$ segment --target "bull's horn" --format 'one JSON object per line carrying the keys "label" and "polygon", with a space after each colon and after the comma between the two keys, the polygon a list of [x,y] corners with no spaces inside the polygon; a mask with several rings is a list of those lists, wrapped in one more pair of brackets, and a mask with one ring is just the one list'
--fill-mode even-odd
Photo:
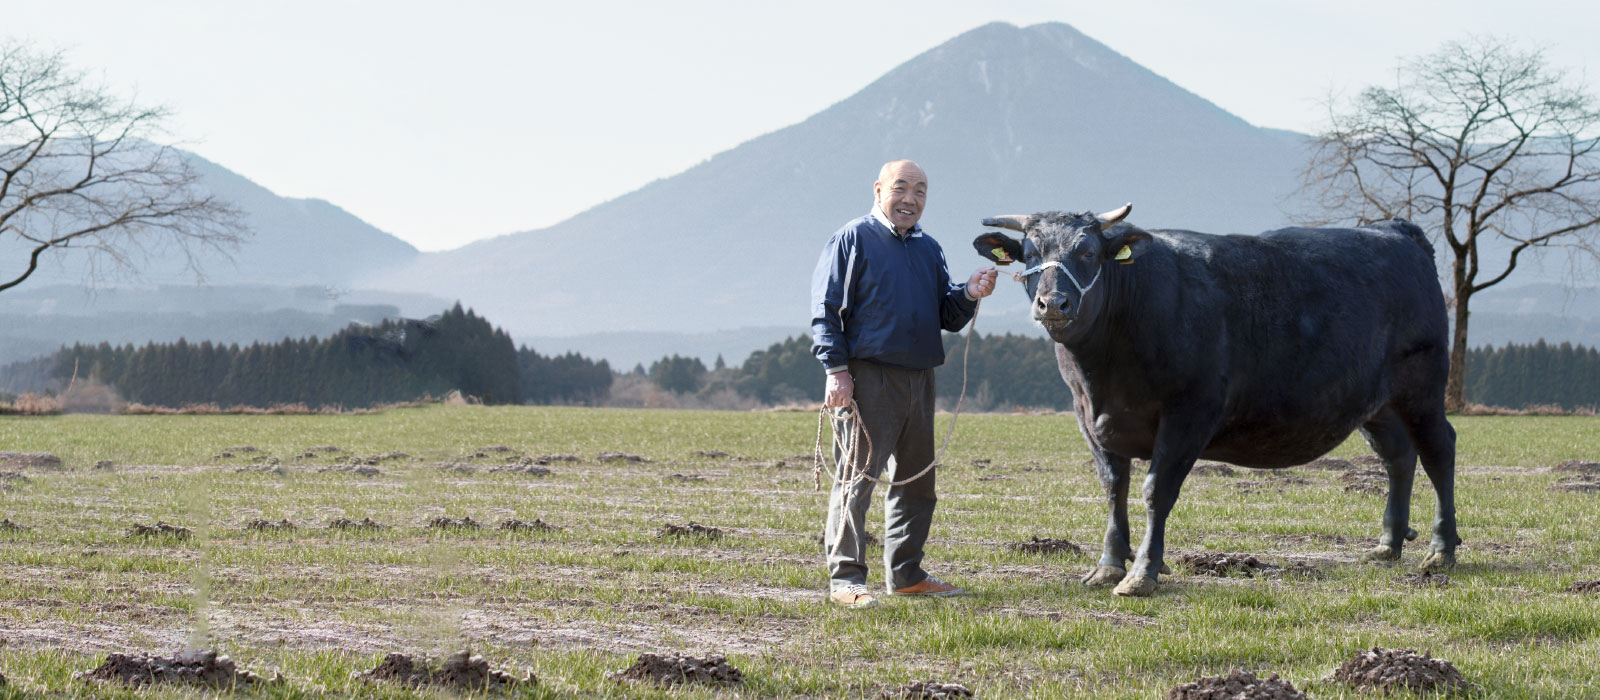
{"label": "bull's horn", "polygon": [[990,226],[1004,228],[1021,232],[1026,232],[1026,222],[1029,217],[1024,215],[1007,215],[982,219],[983,226]]}
{"label": "bull's horn", "polygon": [[1118,209],[1097,215],[1102,228],[1109,227],[1121,221],[1131,213],[1132,204],[1128,203]]}

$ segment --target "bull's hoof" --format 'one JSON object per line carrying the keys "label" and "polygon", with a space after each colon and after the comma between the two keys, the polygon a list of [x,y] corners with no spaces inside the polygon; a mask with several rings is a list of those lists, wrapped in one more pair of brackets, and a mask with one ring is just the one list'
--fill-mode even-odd
{"label": "bull's hoof", "polygon": [[1101,565],[1096,567],[1082,577],[1081,581],[1084,585],[1095,586],[1113,585],[1122,581],[1127,573],[1125,569],[1118,567]]}
{"label": "bull's hoof", "polygon": [[1400,550],[1394,547],[1387,545],[1378,545],[1361,556],[1361,561],[1376,562],[1385,562],[1398,561],[1401,556]]}
{"label": "bull's hoof", "polygon": [[1146,597],[1154,593],[1158,585],[1156,579],[1144,575],[1134,574],[1126,577],[1117,586],[1114,591],[1115,595],[1127,597]]}
{"label": "bull's hoof", "polygon": [[1427,572],[1435,572],[1448,570],[1454,568],[1456,561],[1454,553],[1447,551],[1432,551],[1423,561],[1419,566],[1420,570]]}

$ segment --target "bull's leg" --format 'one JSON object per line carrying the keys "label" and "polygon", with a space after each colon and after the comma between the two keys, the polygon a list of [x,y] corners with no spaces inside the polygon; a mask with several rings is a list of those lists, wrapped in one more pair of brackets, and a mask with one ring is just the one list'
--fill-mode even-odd
{"label": "bull's leg", "polygon": [[1197,413],[1181,416],[1162,416],[1150,469],[1142,490],[1147,509],[1147,530],[1131,569],[1114,591],[1119,596],[1147,596],[1156,590],[1159,575],[1164,569],[1164,538],[1166,521],[1177,500],[1183,482],[1212,434],[1212,421],[1199,417],[1220,415],[1220,411],[1207,411],[1203,409]]}
{"label": "bull's leg", "polygon": [[1389,490],[1387,504],[1382,517],[1382,532],[1378,545],[1363,555],[1361,559],[1369,561],[1394,561],[1400,558],[1404,541],[1415,538],[1416,534],[1409,526],[1409,512],[1417,460],[1417,454],[1406,426],[1392,409],[1385,408],[1360,428],[1361,434],[1369,445],[1382,460],[1388,476]]}
{"label": "bull's leg", "polygon": [[1407,424],[1425,470],[1434,488],[1438,502],[1429,553],[1421,565],[1421,569],[1433,571],[1453,568],[1456,562],[1455,549],[1461,541],[1457,531],[1454,496],[1455,452],[1456,433],[1445,417],[1442,407],[1417,416]]}
{"label": "bull's leg", "polygon": [[1127,511],[1127,499],[1130,480],[1130,460],[1124,457],[1096,452],[1095,462],[1108,502],[1108,523],[1103,545],[1102,556],[1098,564],[1082,578],[1082,583],[1089,585],[1112,585],[1122,581],[1127,572],[1124,565],[1131,556],[1130,533]]}

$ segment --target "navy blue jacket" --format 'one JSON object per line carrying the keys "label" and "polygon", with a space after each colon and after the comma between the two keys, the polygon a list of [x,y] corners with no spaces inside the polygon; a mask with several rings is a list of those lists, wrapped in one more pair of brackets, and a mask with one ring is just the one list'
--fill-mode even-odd
{"label": "navy blue jacket", "polygon": [[916,226],[902,239],[871,214],[849,222],[831,237],[823,251],[812,278],[813,353],[828,370],[856,359],[911,370],[931,369],[945,362],[940,329],[956,332],[970,320],[977,304],[965,294],[965,285],[951,283],[941,246]]}

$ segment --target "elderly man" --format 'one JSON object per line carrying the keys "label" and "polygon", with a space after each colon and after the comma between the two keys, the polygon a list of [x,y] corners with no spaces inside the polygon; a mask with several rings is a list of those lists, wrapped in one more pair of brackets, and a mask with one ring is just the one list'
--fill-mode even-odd
{"label": "elderly man", "polygon": [[[978,269],[964,285],[951,283],[941,247],[918,226],[926,200],[927,179],[920,167],[907,159],[884,164],[873,187],[875,199],[871,213],[848,223],[830,238],[815,269],[812,286],[814,353],[827,373],[826,406],[836,408],[857,404],[846,431],[863,425],[872,446],[869,456],[863,440],[853,467],[877,478],[892,459],[891,479],[903,479],[924,469],[935,457],[933,369],[945,361],[940,330],[959,331],[973,317],[977,300],[992,293],[996,272],[992,266]],[[935,504],[935,469],[911,483],[887,489],[884,551],[887,590],[894,596],[945,596],[961,594],[961,589],[930,576],[921,566]],[[864,525],[874,483],[864,479],[849,489],[835,482],[830,495],[825,538],[831,602],[850,608],[867,608],[877,601],[866,585]]]}

